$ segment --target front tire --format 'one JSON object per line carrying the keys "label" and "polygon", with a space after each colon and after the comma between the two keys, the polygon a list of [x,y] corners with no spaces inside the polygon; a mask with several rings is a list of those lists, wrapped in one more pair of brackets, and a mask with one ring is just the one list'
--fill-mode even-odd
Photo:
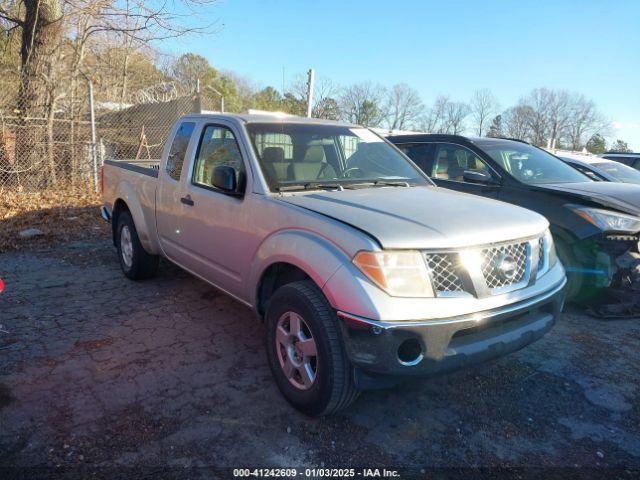
{"label": "front tire", "polygon": [[129,278],[133,280],[140,280],[150,278],[156,274],[159,262],[159,257],[146,252],[141,244],[131,214],[127,211],[123,211],[118,217],[118,223],[116,233],[116,243],[118,255],[122,271]]}
{"label": "front tire", "polygon": [[573,269],[574,271],[567,272],[567,283],[565,289],[565,293],[567,301],[579,301],[585,297],[584,286],[584,277],[582,273],[575,270],[578,266],[577,261],[570,248],[564,241],[559,240],[555,242],[556,250],[558,257],[564,266]]}
{"label": "front tire", "polygon": [[316,416],[332,414],[347,407],[357,398],[359,392],[354,386],[353,368],[348,359],[343,345],[337,316],[322,293],[312,281],[299,281],[284,285],[278,289],[270,300],[266,315],[266,346],[269,364],[280,391],[291,405],[305,414]]}

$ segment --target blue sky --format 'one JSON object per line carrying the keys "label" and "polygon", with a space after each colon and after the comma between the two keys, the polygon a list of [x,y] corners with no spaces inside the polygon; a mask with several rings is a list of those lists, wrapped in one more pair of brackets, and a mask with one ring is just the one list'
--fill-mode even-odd
{"label": "blue sky", "polygon": [[264,0],[260,1],[222,0],[200,13],[203,17],[219,21],[217,34],[165,42],[160,48],[175,54],[191,51],[205,56],[215,68],[232,70],[255,81],[258,85],[282,88],[283,66],[287,83],[312,66],[321,75],[343,85],[368,80],[387,86],[404,81],[417,89],[428,105],[438,94],[448,94],[458,100],[468,100],[474,90],[486,87],[492,89],[505,108],[535,87],[561,88],[582,93],[596,101],[600,109],[614,124],[613,136],[626,140],[636,151],[640,149],[640,0],[593,1],[589,0],[435,1]]}

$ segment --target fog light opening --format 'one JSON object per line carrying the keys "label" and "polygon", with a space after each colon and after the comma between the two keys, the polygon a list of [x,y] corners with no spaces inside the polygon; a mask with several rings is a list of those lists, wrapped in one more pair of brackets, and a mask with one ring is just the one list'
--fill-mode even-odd
{"label": "fog light opening", "polygon": [[408,366],[412,366],[418,364],[423,358],[423,354],[422,347],[420,343],[417,339],[413,338],[404,341],[400,345],[397,352],[399,362],[403,365]]}

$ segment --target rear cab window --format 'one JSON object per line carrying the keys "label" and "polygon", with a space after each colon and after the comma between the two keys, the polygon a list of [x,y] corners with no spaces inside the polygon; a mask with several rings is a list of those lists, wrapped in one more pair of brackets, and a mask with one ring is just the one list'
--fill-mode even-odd
{"label": "rear cab window", "polygon": [[195,126],[195,122],[183,122],[179,127],[175,135],[169,152],[165,169],[169,177],[176,181],[179,181],[181,174],[187,149]]}

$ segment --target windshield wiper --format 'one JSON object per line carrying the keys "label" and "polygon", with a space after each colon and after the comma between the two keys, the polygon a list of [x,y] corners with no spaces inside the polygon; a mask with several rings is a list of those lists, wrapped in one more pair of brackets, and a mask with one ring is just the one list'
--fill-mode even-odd
{"label": "windshield wiper", "polygon": [[344,184],[344,188],[358,188],[382,186],[392,186],[409,187],[412,185],[408,182],[404,181],[379,180],[378,180],[373,181],[361,182],[354,183],[350,183]]}
{"label": "windshield wiper", "polygon": [[280,192],[284,192],[310,190],[336,190],[341,191],[345,189],[353,189],[371,187],[395,186],[402,187],[411,187],[410,183],[406,181],[392,180],[374,180],[376,181],[371,181],[347,183],[312,182],[301,184],[282,185],[276,189]]}
{"label": "windshield wiper", "polygon": [[395,186],[410,187],[411,185],[409,182],[405,181],[399,181],[381,180],[377,180],[373,183],[376,185],[389,186]]}
{"label": "windshield wiper", "polygon": [[329,190],[344,190],[343,186],[337,183],[306,182],[308,183],[303,184],[285,185],[277,187],[279,192],[293,191],[308,190],[316,190],[320,189]]}

